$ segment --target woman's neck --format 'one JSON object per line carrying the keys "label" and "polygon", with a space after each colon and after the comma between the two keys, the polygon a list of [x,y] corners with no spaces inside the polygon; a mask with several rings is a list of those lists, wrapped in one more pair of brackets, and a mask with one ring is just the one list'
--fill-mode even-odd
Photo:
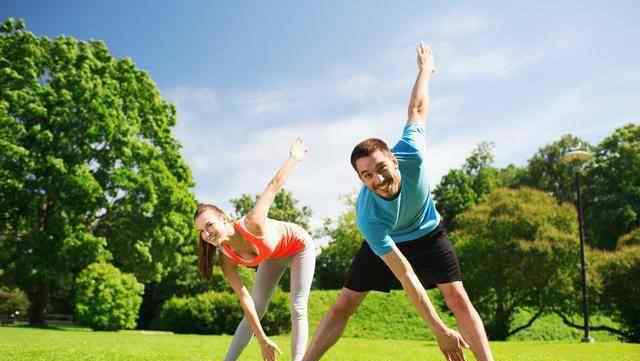
{"label": "woman's neck", "polygon": [[227,244],[233,248],[235,250],[243,250],[247,248],[248,246],[248,242],[243,238],[239,232],[237,232],[232,222],[231,224],[230,222],[228,232],[228,237]]}

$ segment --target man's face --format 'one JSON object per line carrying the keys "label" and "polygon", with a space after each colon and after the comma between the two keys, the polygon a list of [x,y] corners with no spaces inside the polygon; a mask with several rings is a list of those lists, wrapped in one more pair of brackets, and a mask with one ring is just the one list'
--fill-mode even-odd
{"label": "man's face", "polygon": [[357,159],[355,164],[359,177],[364,184],[372,191],[384,198],[390,199],[396,197],[400,190],[400,182],[401,178],[398,168],[398,163],[396,159],[393,155],[377,150],[368,156]]}

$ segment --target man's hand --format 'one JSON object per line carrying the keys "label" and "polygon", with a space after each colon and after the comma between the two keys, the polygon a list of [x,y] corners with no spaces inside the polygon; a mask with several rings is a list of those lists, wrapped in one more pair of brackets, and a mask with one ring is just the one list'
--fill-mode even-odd
{"label": "man's hand", "polygon": [[443,334],[436,334],[436,340],[441,351],[445,357],[445,360],[450,361],[465,361],[462,349],[463,347],[468,348],[469,346],[467,342],[463,338],[457,331],[451,329],[447,329]]}
{"label": "man's hand", "polygon": [[297,161],[301,161],[304,157],[308,151],[302,139],[300,138],[296,138],[296,139],[291,146],[290,149],[289,154],[290,152],[290,158],[291,158]]}
{"label": "man's hand", "polygon": [[431,47],[427,46],[420,42],[417,46],[417,59],[418,69],[427,73],[428,74],[435,72],[434,60]]}
{"label": "man's hand", "polygon": [[263,360],[268,361],[276,361],[278,356],[281,352],[276,343],[268,338],[265,338],[259,341],[261,349]]}

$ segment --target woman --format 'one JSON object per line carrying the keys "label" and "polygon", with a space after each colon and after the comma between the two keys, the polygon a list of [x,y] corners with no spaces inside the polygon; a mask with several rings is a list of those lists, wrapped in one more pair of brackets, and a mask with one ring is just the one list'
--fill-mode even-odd
{"label": "woman", "polygon": [[[210,277],[214,256],[220,252],[219,263],[225,278],[230,284],[240,301],[244,316],[237,328],[225,359],[227,361],[236,360],[249,341],[252,335],[256,335],[264,359],[270,361],[275,360],[280,351],[275,343],[268,338],[261,326],[260,320],[264,313],[275,288],[288,263],[291,263],[291,284],[290,288],[292,333],[292,360],[296,361],[301,360],[304,354],[308,336],[307,304],[314,272],[316,252],[315,246],[309,234],[300,226],[267,218],[268,211],[277,193],[294,167],[304,156],[307,151],[301,139],[297,139],[290,147],[289,157],[277,172],[257,200],[254,208],[240,220],[233,222],[218,207],[208,204],[199,204],[194,218],[195,226],[199,233],[199,271],[205,277]],[[258,267],[255,282],[251,295],[243,285],[237,271],[237,266]]]}

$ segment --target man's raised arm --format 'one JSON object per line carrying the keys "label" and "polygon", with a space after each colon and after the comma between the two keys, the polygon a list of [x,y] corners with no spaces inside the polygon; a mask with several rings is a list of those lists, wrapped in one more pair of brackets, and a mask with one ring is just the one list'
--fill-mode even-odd
{"label": "man's raised arm", "polygon": [[434,70],[434,66],[432,52],[430,46],[426,46],[421,42],[417,47],[417,56],[418,74],[414,85],[412,91],[408,109],[408,123],[420,123],[425,124],[429,108],[429,103],[428,84]]}

